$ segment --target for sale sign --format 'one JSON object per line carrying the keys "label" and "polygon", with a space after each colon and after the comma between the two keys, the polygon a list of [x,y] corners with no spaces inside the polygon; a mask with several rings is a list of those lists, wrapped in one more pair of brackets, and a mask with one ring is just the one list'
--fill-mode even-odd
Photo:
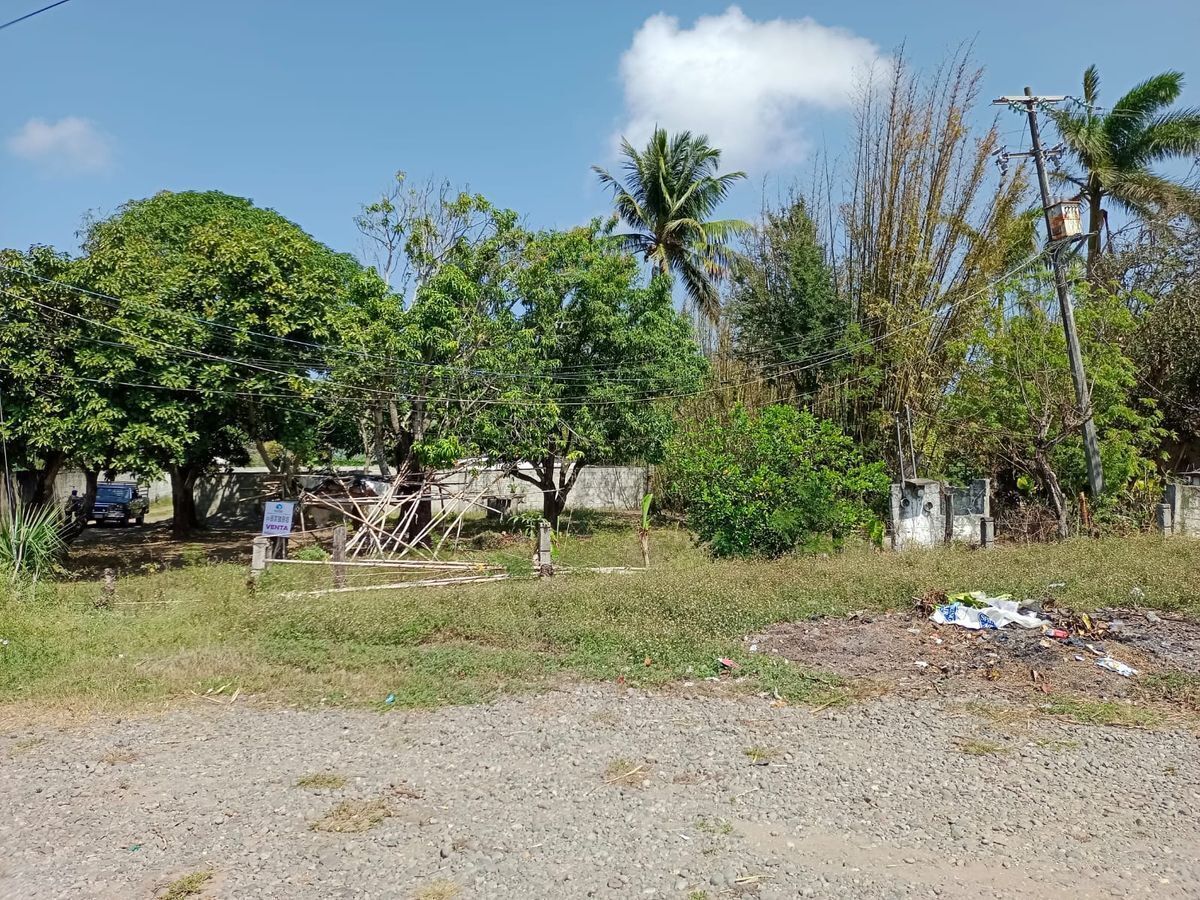
{"label": "for sale sign", "polygon": [[292,530],[295,501],[271,501],[266,504],[261,534],[269,536],[289,536]]}

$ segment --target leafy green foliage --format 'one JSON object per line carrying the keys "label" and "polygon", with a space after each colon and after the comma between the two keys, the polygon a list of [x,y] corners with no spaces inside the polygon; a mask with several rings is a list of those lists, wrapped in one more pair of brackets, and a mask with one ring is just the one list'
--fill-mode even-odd
{"label": "leafy green foliage", "polygon": [[667,278],[657,277],[647,286],[640,286],[636,261],[612,247],[598,221],[587,227],[535,235],[525,249],[525,264],[516,281],[522,306],[518,324],[533,350],[529,381],[523,385],[522,406],[514,409],[491,411],[478,420],[485,433],[481,442],[496,458],[533,462],[534,475],[517,474],[544,492],[543,516],[554,525],[583,466],[599,463],[657,462],[673,427],[674,396],[696,389],[706,368],[685,318],[674,309]]}
{"label": "leafy green foliage", "polygon": [[[850,304],[838,293],[834,275],[805,201],[798,196],[779,209],[764,208],[762,219],[747,235],[744,258],[736,268],[730,304],[736,354],[749,361],[764,361],[774,365],[807,359],[831,348],[831,336],[846,326]],[[813,389],[822,371],[811,366],[796,366],[788,373],[797,392]]]}
{"label": "leafy green foliage", "polygon": [[625,250],[639,254],[661,274],[672,271],[679,275],[689,298],[710,323],[716,323],[721,315],[717,281],[728,275],[737,256],[730,246],[730,239],[749,226],[738,220],[715,220],[711,218],[734,183],[745,178],[743,171],[718,174],[721,151],[709,145],[707,137],[686,131],[671,135],[657,127],[644,150],[639,151],[626,140],[622,142],[624,181],[600,167],[593,167],[603,185],[612,190],[617,214],[632,232],[620,235]]}
{"label": "leafy green foliage", "polygon": [[51,505],[33,507],[19,501],[5,507],[0,514],[0,573],[12,587],[33,583],[43,576],[58,572],[65,545],[62,534],[63,519],[59,509]]}
{"label": "leafy green foliage", "polygon": [[666,463],[667,476],[683,499],[689,524],[717,556],[750,555],[779,556],[825,535],[838,539],[877,520],[876,510],[882,503],[890,483],[881,463],[865,463],[850,439],[831,424],[789,406],[773,405],[753,415],[736,408],[727,425],[713,419],[674,440]]}
{"label": "leafy green foliage", "polygon": [[[1021,488],[1021,476],[1031,477],[1064,524],[1068,500],[1087,487],[1086,467],[1078,412],[1065,341],[1048,272],[1041,272],[1009,283],[977,333],[954,393],[949,398],[943,438],[959,462],[970,460],[966,468]],[[1127,308],[1111,295],[1085,296],[1076,309],[1078,332],[1091,388],[1092,402],[1109,494],[1114,495],[1145,475],[1146,463],[1164,436],[1155,404],[1137,399],[1136,367],[1123,348],[1134,332],[1135,321]]]}
{"label": "leafy green foliage", "polygon": [[1194,218],[1200,213],[1200,195],[1195,186],[1154,171],[1155,165],[1177,159],[1200,155],[1200,109],[1170,109],[1183,92],[1183,74],[1172,70],[1153,76],[1135,86],[1106,110],[1099,108],[1099,72],[1093,64],[1083,75],[1084,104],[1080,107],[1051,108],[1050,113],[1078,169],[1057,171],[1058,180],[1078,187],[1089,208],[1088,231],[1089,271],[1093,271],[1100,253],[1108,217],[1103,205],[1107,198],[1129,214],[1155,225],[1181,212]]}

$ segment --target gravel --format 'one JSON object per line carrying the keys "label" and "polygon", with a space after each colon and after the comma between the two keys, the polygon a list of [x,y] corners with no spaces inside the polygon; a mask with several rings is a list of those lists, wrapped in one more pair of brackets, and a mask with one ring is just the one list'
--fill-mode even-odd
{"label": "gravel", "polygon": [[[843,709],[784,708],[764,700],[582,686],[480,706],[417,712],[306,711],[208,704],[177,708],[156,717],[13,729],[0,736],[0,898],[152,898],[174,879],[201,870],[213,872],[204,896],[227,898],[460,898],[915,897],[1200,897],[1200,740],[1189,730],[1148,731],[1090,728],[1040,720],[1002,727],[944,698],[884,699]],[[339,804],[384,800],[391,815],[361,833],[315,831],[309,826]],[[316,772],[345,775],[342,788],[304,789],[295,782]],[[963,752],[964,741],[990,749],[981,756]],[[643,766],[628,779],[613,764]]]}

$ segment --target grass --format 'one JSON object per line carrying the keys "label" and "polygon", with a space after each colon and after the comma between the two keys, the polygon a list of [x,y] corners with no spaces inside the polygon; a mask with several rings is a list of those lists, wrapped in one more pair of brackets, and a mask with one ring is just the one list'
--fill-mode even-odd
{"label": "grass", "polygon": [[729,835],[733,833],[734,829],[732,824],[728,821],[718,817],[711,819],[702,816],[697,818],[696,823],[696,829],[702,833],[714,835]]}
{"label": "grass", "polygon": [[[747,650],[742,637],[775,623],[853,611],[909,608],[913,597],[931,588],[984,590],[1040,597],[1050,582],[1066,582],[1058,601],[1084,609],[1127,603],[1133,586],[1145,592],[1144,605],[1200,613],[1200,542],[1146,538],[1067,541],[1056,545],[1003,548],[986,554],[953,547],[896,556],[856,546],[828,558],[798,557],[774,561],[711,560],[684,530],[658,527],[653,531],[651,571],[620,575],[576,573],[543,580],[519,579],[480,585],[314,597],[295,596],[292,592],[326,585],[330,574],[313,565],[270,570],[251,594],[244,566],[217,562],[138,575],[123,571],[114,610],[94,610],[95,580],[42,582],[35,594],[0,598],[0,701],[41,709],[118,710],[228,687],[222,697],[253,695],[303,705],[331,704],[399,708],[488,701],[499,694],[540,689],[566,676],[648,686],[721,674],[715,659],[726,655],[740,663],[740,688],[822,707],[850,701],[857,690],[840,679]],[[635,517],[575,515],[570,535],[557,539],[556,561],[566,566],[641,565]],[[528,547],[521,544],[496,551],[463,551],[457,555],[528,572]]]}
{"label": "grass", "polygon": [[1200,711],[1200,676],[1182,672],[1171,672],[1157,675],[1147,675],[1141,678],[1139,685],[1143,695],[1150,699],[1175,703],[1194,711]]}
{"label": "grass", "polygon": [[954,743],[958,750],[966,755],[977,756],[1000,755],[1008,752],[1008,749],[1001,744],[983,739],[973,738],[956,738]]}
{"label": "grass", "polygon": [[348,780],[343,776],[335,773],[315,773],[301,777],[296,783],[296,787],[312,790],[327,790],[344,788]]}
{"label": "grass", "polygon": [[432,882],[422,887],[413,895],[413,900],[452,900],[460,895],[461,890],[458,884],[452,881],[443,879]]}
{"label": "grass", "polygon": [[186,875],[168,884],[159,895],[159,900],[182,900],[186,898],[200,895],[204,888],[213,877],[213,873],[208,870],[201,870]]}
{"label": "grass", "polygon": [[376,826],[392,814],[390,808],[384,800],[357,800],[343,801],[331,809],[326,815],[310,824],[310,828],[315,831],[338,833],[362,833]]}
{"label": "grass", "polygon": [[1127,703],[1112,701],[1099,701],[1064,695],[1057,695],[1041,706],[1042,711],[1050,715],[1064,717],[1081,724],[1111,726],[1145,728],[1154,728],[1163,724],[1163,715],[1156,710]]}
{"label": "grass", "polygon": [[603,775],[604,784],[619,784],[623,786],[638,787],[643,785],[649,773],[649,766],[646,762],[638,763],[622,758],[618,758],[611,761],[605,769]]}
{"label": "grass", "polygon": [[742,752],[747,758],[752,765],[766,765],[777,757],[779,753],[778,749],[756,745],[744,748]]}
{"label": "grass", "polygon": [[111,766],[131,763],[139,760],[139,755],[131,750],[117,750],[111,751],[101,758],[101,762]]}

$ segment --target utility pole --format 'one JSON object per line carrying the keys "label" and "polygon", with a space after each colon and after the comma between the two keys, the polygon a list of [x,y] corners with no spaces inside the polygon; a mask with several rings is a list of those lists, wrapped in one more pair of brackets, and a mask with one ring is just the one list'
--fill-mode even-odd
{"label": "utility pole", "polygon": [[1032,147],[1028,154],[1004,154],[1002,160],[1012,156],[1032,156],[1037,170],[1047,234],[1047,245],[1049,249],[1076,397],[1082,419],[1082,428],[1090,489],[1093,496],[1099,496],[1103,491],[1104,477],[1096,430],[1091,407],[1090,393],[1084,369],[1068,282],[1060,255],[1064,247],[1072,239],[1054,240],[1051,218],[1051,197],[1045,163],[1046,152],[1042,149],[1036,105],[1040,102],[1061,102],[1069,98],[1062,96],[1035,97],[1027,85],[1021,97],[1000,97],[994,104],[1014,106],[1023,105],[1028,116]]}

